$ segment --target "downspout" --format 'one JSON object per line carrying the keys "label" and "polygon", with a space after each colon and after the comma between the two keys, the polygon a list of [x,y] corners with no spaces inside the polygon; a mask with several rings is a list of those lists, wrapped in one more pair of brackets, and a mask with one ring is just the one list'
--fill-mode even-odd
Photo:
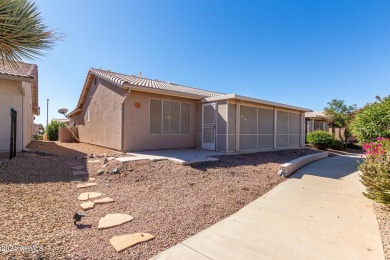
{"label": "downspout", "polygon": [[128,96],[130,95],[131,90],[130,86],[127,90],[127,93],[124,98],[122,102],[121,117],[121,151],[124,152],[124,131],[124,116],[125,108],[124,110],[125,105],[125,101]]}
{"label": "downspout", "polygon": [[124,152],[124,102],[122,102],[122,103],[121,107],[122,105],[121,118],[121,151]]}

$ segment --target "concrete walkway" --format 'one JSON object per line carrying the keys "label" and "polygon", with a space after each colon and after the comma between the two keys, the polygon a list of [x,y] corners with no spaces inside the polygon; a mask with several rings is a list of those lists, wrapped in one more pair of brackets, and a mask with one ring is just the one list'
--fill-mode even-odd
{"label": "concrete walkway", "polygon": [[158,161],[163,160],[168,160],[173,161],[179,163],[183,165],[187,165],[199,162],[218,161],[219,159],[212,156],[225,155],[225,152],[221,152],[211,151],[199,149],[177,149],[175,150],[164,150],[146,151],[134,153],[126,153],[131,156],[126,157],[116,158],[116,160],[123,162],[131,161],[144,160]]}
{"label": "concrete walkway", "polygon": [[309,164],[294,174],[285,182],[279,185],[263,196],[246,206],[238,212],[201,232],[152,258],[153,260],[160,259],[247,259],[372,259],[384,259],[384,255],[377,220],[372,208],[372,203],[362,195],[363,187],[359,181],[359,177],[356,171],[358,157],[348,156],[339,156],[325,159]]}

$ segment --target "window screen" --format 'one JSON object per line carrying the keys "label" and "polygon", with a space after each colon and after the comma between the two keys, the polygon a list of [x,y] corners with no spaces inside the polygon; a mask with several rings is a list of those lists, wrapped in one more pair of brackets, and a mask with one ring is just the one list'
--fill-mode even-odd
{"label": "window screen", "polygon": [[240,133],[243,134],[257,134],[257,108],[255,107],[244,106],[240,106]]}
{"label": "window screen", "polygon": [[151,99],[150,102],[150,134],[190,134],[190,104],[171,101],[166,101]]}
{"label": "window screen", "polygon": [[162,101],[160,100],[155,100],[151,99],[150,102],[150,133],[155,134],[159,134],[161,133],[161,129],[162,121],[161,123],[162,109]]}
{"label": "window screen", "polygon": [[163,134],[179,134],[180,130],[180,102],[164,101],[163,104]]}
{"label": "window screen", "polygon": [[181,134],[190,134],[190,104],[185,103],[181,103]]}

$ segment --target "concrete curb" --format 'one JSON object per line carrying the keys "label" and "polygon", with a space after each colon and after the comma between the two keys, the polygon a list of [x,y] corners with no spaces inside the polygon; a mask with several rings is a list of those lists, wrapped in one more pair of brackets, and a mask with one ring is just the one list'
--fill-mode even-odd
{"label": "concrete curb", "polygon": [[299,169],[308,164],[315,161],[326,158],[330,155],[329,154],[326,150],[325,152],[318,153],[305,156],[298,158],[288,162],[281,165],[278,174],[281,176],[287,177]]}

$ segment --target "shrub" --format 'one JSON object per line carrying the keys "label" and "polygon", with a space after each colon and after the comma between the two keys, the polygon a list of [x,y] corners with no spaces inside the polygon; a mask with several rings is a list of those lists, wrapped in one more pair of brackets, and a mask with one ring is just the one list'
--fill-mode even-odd
{"label": "shrub", "polygon": [[343,150],[344,146],[344,143],[340,140],[334,140],[334,142],[331,147],[332,149],[337,150]]}
{"label": "shrub", "polygon": [[43,140],[43,135],[39,134],[36,134],[34,137],[35,140]]}
{"label": "shrub", "polygon": [[46,132],[48,139],[48,140],[53,141],[57,141],[58,139],[58,128],[60,127],[64,127],[67,125],[63,122],[56,121],[52,121],[46,128]]}
{"label": "shrub", "polygon": [[357,139],[361,144],[375,141],[377,137],[390,137],[390,95],[382,99],[376,96],[377,101],[371,104],[368,104],[358,111],[352,121],[351,129],[352,133]]}
{"label": "shrub", "polygon": [[363,193],[365,196],[380,203],[390,206],[390,139],[378,138],[376,142],[372,142],[364,145],[363,149],[365,150],[365,159],[363,163],[359,165],[359,169],[361,172],[361,181],[366,187],[366,192]]}
{"label": "shrub", "polygon": [[307,135],[307,142],[309,143],[316,148],[324,150],[326,148],[330,148],[333,144],[335,142],[335,138],[329,133],[321,130],[317,130],[317,131],[312,132]]}

